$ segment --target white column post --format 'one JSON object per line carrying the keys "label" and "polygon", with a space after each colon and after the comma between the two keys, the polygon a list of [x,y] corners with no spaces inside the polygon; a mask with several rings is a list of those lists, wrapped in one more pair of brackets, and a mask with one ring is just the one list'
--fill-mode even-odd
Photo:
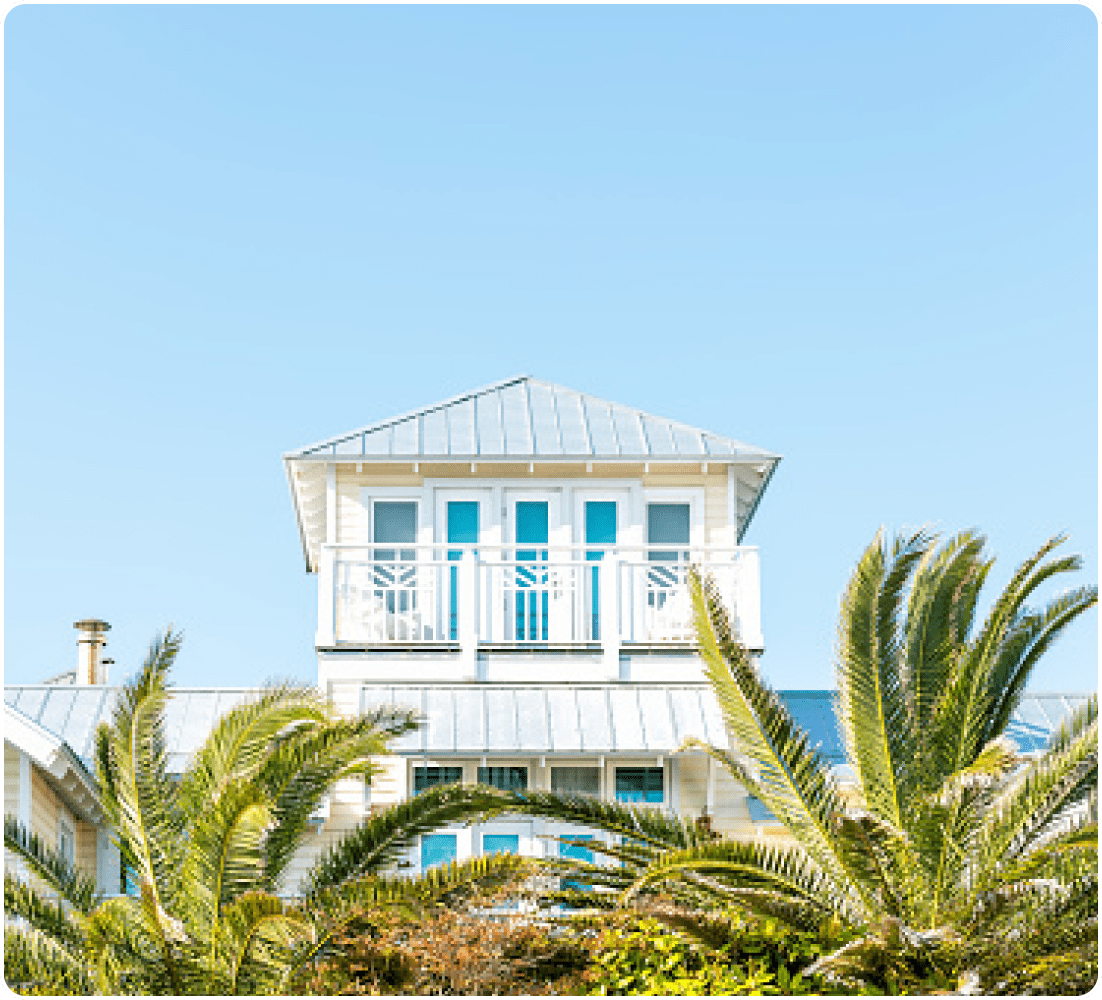
{"label": "white column post", "polygon": [[599,570],[599,619],[603,666],[606,679],[618,679],[620,666],[621,628],[619,602],[619,586],[621,561],[618,554],[608,552],[598,564]]}
{"label": "white column post", "polygon": [[[336,641],[335,602],[336,579],[335,574],[335,550],[327,545],[322,545],[318,570],[318,627],[316,637],[316,646],[332,646]],[[337,524],[338,510],[336,480],[336,464],[328,463],[326,469],[326,543],[335,543],[338,539]]]}
{"label": "white column post", "polygon": [[707,814],[714,822],[715,810],[716,787],[715,760],[710,754],[707,759],[708,768],[707,773],[706,798],[706,810]]}
{"label": "white column post", "polygon": [[458,586],[459,590],[457,602],[458,624],[458,635],[461,653],[461,660],[465,677],[475,679],[477,671],[477,651],[478,633],[476,615],[477,587],[477,564],[475,552],[468,548],[462,551],[458,574]]}

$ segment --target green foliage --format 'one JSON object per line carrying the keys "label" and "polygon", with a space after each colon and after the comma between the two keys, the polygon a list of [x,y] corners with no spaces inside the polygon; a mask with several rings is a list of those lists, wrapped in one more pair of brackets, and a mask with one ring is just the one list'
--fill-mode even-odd
{"label": "green foliage", "polygon": [[418,724],[408,713],[384,709],[353,720],[338,717],[313,688],[276,684],[224,715],[180,777],[168,774],[164,721],[169,671],[180,646],[180,635],[170,632],[154,641],[140,674],[122,689],[110,724],[98,728],[95,751],[103,808],[117,836],[120,854],[140,889],[138,896],[100,899],[89,879],[13,821],[5,823],[5,843],[59,900],[51,900],[31,886],[5,878],[6,911],[26,924],[5,934],[7,980],[27,993],[250,994],[280,992],[294,973],[323,955],[344,921],[366,903],[381,905],[446,896],[463,885],[518,876],[518,859],[482,859],[419,879],[380,879],[375,875],[410,834],[453,814],[431,795],[405,805],[396,824],[384,815],[353,834],[312,879],[313,896],[295,906],[275,894],[291,858],[310,834],[309,817],[336,779],[372,773],[371,757],[385,753],[388,739]]}
{"label": "green foliage", "polygon": [[796,931],[770,918],[755,918],[736,912],[709,919],[711,948],[669,928],[668,923],[676,921],[676,912],[666,911],[663,921],[648,917],[616,922],[602,933],[585,977],[591,995],[824,995],[849,993],[848,988],[832,986],[821,977],[805,975],[802,970],[849,937],[839,925],[827,923],[818,931]]}
{"label": "green foliage", "polygon": [[[777,817],[789,834],[784,848],[712,841],[691,825],[642,808],[613,803],[594,805],[547,793],[511,793],[520,811],[617,833],[614,844],[589,843],[614,866],[558,862],[558,873],[592,889],[557,893],[556,900],[606,911],[612,905],[646,907],[664,893],[690,913],[730,904],[806,932],[832,917],[853,930],[855,937],[805,970],[859,988],[893,991],[955,986],[960,975],[986,989],[1047,984],[1097,941],[1097,834],[1095,822],[1098,768],[1096,700],[1065,723],[1043,754],[1023,759],[1003,733],[1035,667],[1067,625],[1098,602],[1094,585],[1068,591],[1037,610],[1026,604],[1043,584],[1080,567],[1079,557],[1054,554],[1063,539],[1053,537],[1019,567],[981,622],[977,614],[981,592],[992,565],[982,537],[966,531],[942,543],[924,531],[887,541],[879,535],[863,554],[843,595],[837,652],[837,713],[854,785],[845,788],[769,686],[737,636],[713,581],[690,576],[700,654],[732,740],[731,751],[692,741],[685,748],[708,752]],[[1067,914],[1072,899],[1082,902],[1078,921]],[[1013,951],[1016,973],[997,958]]]}

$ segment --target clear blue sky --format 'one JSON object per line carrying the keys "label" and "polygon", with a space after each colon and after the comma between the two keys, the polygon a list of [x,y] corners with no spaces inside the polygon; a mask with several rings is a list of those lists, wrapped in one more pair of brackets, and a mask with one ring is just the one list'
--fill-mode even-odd
{"label": "clear blue sky", "polygon": [[[746,541],[761,546],[766,673],[779,688],[830,687],[836,608],[848,571],[881,524],[983,528],[999,561],[996,584],[1049,534],[1065,529],[1087,564],[1074,583],[1097,580],[1096,19],[1085,6],[583,7],[20,6],[5,19],[5,669],[8,682],[31,682],[75,664],[75,619],[107,618],[118,677],[136,666],[152,634],[172,621],[187,632],[176,680],[185,685],[251,684],[275,675],[314,678],[315,578],[306,576],[280,456],[282,452],[522,371],[742,439],[785,455]],[[1095,615],[1078,623],[1035,677],[1035,689],[1081,690],[1096,686]]]}

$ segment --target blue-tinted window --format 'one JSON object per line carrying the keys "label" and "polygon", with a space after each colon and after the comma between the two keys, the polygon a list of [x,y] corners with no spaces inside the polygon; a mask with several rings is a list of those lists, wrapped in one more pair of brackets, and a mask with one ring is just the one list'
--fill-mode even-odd
{"label": "blue-tinted window", "polygon": [[[690,504],[663,504],[655,503],[648,505],[648,544],[652,546],[667,545],[688,546],[690,539]],[[677,553],[672,553],[674,559]],[[661,556],[668,558],[665,553]]]}
{"label": "blue-tinted window", "polygon": [[751,821],[755,823],[769,823],[776,822],[776,817],[760,799],[755,796],[749,795],[747,800],[749,815]]}
{"label": "blue-tinted window", "polygon": [[527,767],[478,767],[478,783],[506,790],[527,790]]}
{"label": "blue-tinted window", "polygon": [[[515,637],[519,640],[547,640],[549,601],[547,565],[542,564],[528,568],[517,567],[515,599]],[[516,506],[516,541],[518,546],[524,544],[546,545],[548,541],[548,503],[544,501],[517,501]],[[547,559],[548,549],[522,549],[518,547],[516,557],[518,561],[536,562]]]}
{"label": "blue-tinted window", "polygon": [[[559,857],[580,861],[587,864],[594,864],[594,852],[579,844],[568,844],[559,842]],[[587,890],[591,887],[589,883],[584,883],[574,879],[563,878],[560,885],[563,890],[572,889],[583,891]],[[571,839],[589,841],[593,839],[593,835],[578,835],[572,834]]]}
{"label": "blue-tinted window", "polygon": [[[559,857],[576,860],[589,864],[594,863],[594,854],[590,849],[579,844],[570,844],[559,842]],[[571,840],[588,841],[593,840],[593,835],[584,835],[570,834]]]}
{"label": "blue-tinted window", "polygon": [[635,767],[633,768],[616,768],[615,780],[616,796],[617,801],[626,802],[663,803],[663,771],[661,767],[655,768]]}
{"label": "blue-tinted window", "polygon": [[378,543],[412,543],[416,541],[416,502],[390,502],[376,501],[375,507],[374,540]]}
{"label": "blue-tinted window", "polygon": [[479,522],[479,505],[477,501],[449,501],[447,505],[447,541],[458,544],[472,544],[478,542]]}
{"label": "blue-tinted window", "polygon": [[432,834],[421,836],[421,865],[422,871],[438,865],[448,865],[457,858],[457,838],[455,834]]}
{"label": "blue-tinted window", "polygon": [[[517,501],[516,506],[516,540],[518,544],[546,544],[548,540],[548,503],[544,501]],[[535,558],[534,555],[527,558]]]}
{"label": "blue-tinted window", "polygon": [[[616,541],[616,501],[587,501],[585,505],[585,540],[588,545],[614,545]],[[600,627],[600,579],[599,570],[595,567],[590,570],[590,615],[591,619],[590,638],[597,641],[601,638]],[[587,551],[586,558],[591,561],[601,560],[603,551]]]}
{"label": "blue-tinted window", "polygon": [[616,541],[616,501],[587,501],[585,505],[585,542],[592,545],[614,545]]}
{"label": "blue-tinted window", "polygon": [[[471,544],[478,542],[479,524],[479,505],[477,501],[448,501],[447,506],[447,542],[459,544]],[[449,605],[449,638],[454,641],[458,636],[458,569],[454,566],[450,570]],[[448,555],[449,560],[457,560],[461,558],[461,550],[449,550]]]}
{"label": "blue-tinted window", "polygon": [[461,766],[449,766],[445,767],[414,767],[414,793],[417,794],[429,788],[434,786],[461,782],[463,773]]}
{"label": "blue-tinted window", "polygon": [[515,834],[484,834],[482,838],[482,855],[491,855],[500,853],[515,855],[519,853],[519,836]]}

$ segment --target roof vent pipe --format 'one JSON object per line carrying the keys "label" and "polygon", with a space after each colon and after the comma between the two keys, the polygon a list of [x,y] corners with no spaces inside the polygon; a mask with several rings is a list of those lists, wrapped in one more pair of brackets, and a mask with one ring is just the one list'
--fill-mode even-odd
{"label": "roof vent pipe", "polygon": [[73,624],[79,632],[78,643],[78,660],[75,684],[82,685],[107,684],[107,663],[101,659],[103,649],[106,645],[105,633],[111,628],[107,622],[95,619],[84,619]]}

